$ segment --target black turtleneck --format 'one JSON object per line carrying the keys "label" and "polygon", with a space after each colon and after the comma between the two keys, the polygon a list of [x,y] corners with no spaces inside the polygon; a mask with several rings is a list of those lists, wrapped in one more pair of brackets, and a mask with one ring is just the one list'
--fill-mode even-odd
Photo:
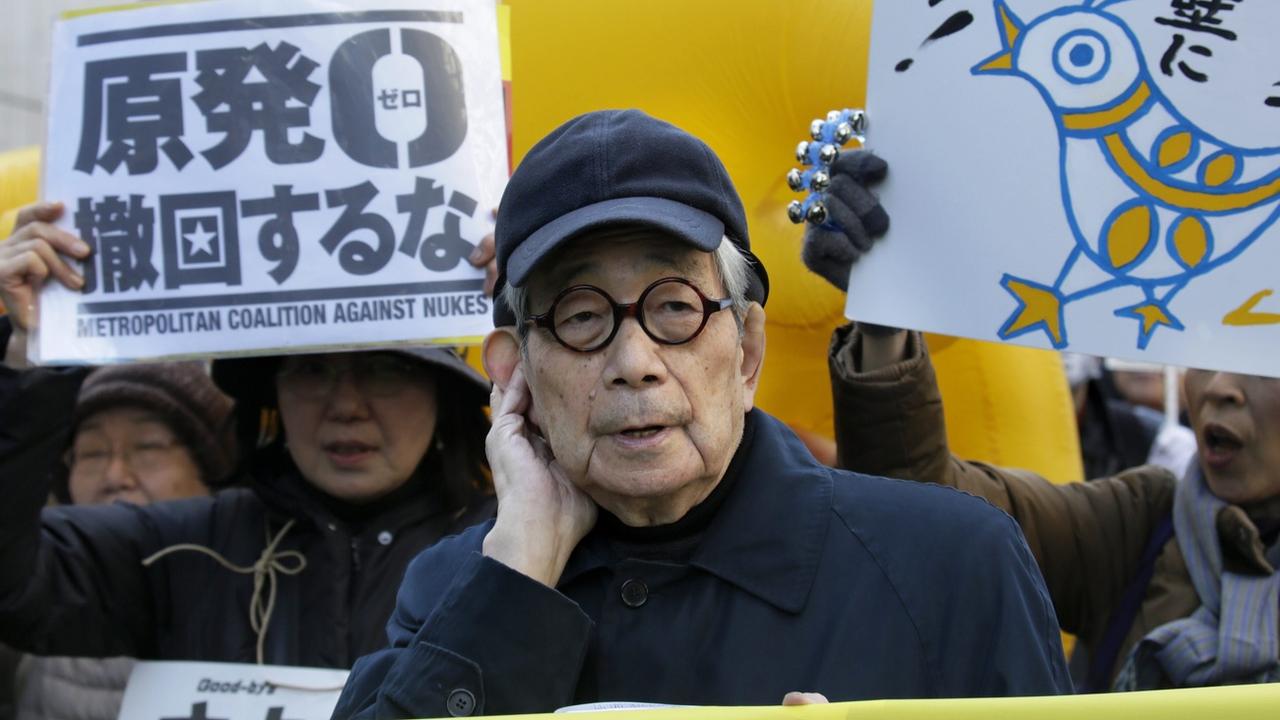
{"label": "black turtleneck", "polygon": [[755,428],[754,417],[749,413],[745,415],[741,441],[722,478],[710,494],[675,522],[662,525],[636,527],[627,525],[606,510],[601,509],[598,516],[596,528],[608,541],[615,556],[670,560],[679,562],[688,560],[743,471],[744,459],[753,440]]}

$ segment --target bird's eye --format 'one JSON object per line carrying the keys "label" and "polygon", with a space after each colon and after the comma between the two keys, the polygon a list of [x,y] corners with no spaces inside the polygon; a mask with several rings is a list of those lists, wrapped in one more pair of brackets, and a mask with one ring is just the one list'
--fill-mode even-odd
{"label": "bird's eye", "polygon": [[1082,29],[1073,31],[1063,36],[1057,43],[1053,52],[1054,67],[1058,74],[1070,82],[1077,84],[1091,83],[1103,77],[1106,73],[1110,64],[1109,46],[1105,38],[1095,31]]}

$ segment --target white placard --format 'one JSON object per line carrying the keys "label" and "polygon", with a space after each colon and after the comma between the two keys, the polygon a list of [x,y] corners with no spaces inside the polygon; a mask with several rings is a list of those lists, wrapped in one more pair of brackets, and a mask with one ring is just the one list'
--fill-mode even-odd
{"label": "white placard", "polygon": [[889,235],[854,269],[846,311],[850,317],[884,324],[1139,360],[1280,376],[1280,260],[1280,42],[1280,1],[1173,2],[1169,0],[983,0],[971,3],[876,2],[868,90],[868,144],[891,164],[881,197],[893,221]]}
{"label": "white placard", "polygon": [[506,136],[494,0],[225,0],[129,9],[62,20],[55,30],[42,196],[67,203],[62,226],[84,238],[96,251],[85,265],[86,291],[78,294],[51,283],[42,295],[34,359],[44,363],[293,351],[310,348],[478,338],[491,327],[491,304],[482,291],[483,277],[465,258],[487,231],[507,175]]}
{"label": "white placard", "polygon": [[167,661],[139,661],[133,670],[126,688],[119,716],[119,720],[330,720],[348,673],[341,670],[246,664]]}

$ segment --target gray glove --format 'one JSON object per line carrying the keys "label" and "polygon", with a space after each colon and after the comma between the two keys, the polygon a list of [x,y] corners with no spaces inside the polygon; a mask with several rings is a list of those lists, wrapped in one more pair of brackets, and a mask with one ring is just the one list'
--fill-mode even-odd
{"label": "gray glove", "polygon": [[887,172],[887,162],[868,151],[858,150],[843,152],[831,166],[829,187],[823,198],[829,218],[821,225],[807,224],[803,240],[802,259],[806,266],[842,291],[846,291],[850,271],[854,262],[870,249],[875,240],[883,235],[889,227],[889,217],[869,187],[883,180]]}

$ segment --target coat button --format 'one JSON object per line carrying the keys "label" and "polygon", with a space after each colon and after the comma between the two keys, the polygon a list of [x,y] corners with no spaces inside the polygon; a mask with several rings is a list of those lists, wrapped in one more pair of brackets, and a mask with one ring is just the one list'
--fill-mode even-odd
{"label": "coat button", "polygon": [[632,608],[637,608],[642,606],[646,603],[648,595],[648,589],[646,585],[643,581],[636,579],[628,579],[621,585],[621,598],[624,604]]}
{"label": "coat button", "polygon": [[455,689],[449,694],[447,702],[447,708],[450,715],[454,717],[469,716],[474,712],[476,703],[475,696],[469,691],[465,689]]}
{"label": "coat button", "polygon": [[391,544],[394,538],[391,532],[384,530],[377,535],[377,540],[380,545],[386,546]]}

